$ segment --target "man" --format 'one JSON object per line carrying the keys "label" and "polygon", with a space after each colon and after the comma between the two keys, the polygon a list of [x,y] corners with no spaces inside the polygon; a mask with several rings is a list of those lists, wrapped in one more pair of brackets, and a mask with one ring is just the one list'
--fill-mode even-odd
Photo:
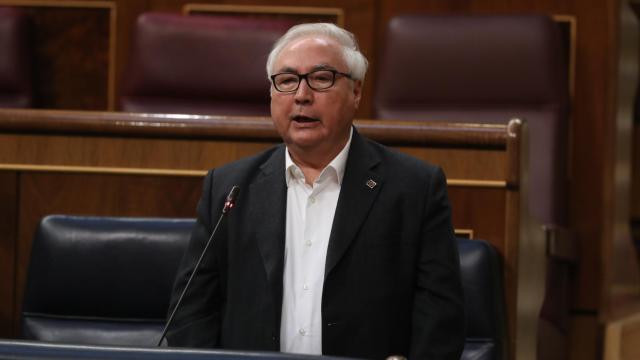
{"label": "man", "polygon": [[227,194],[234,184],[241,188],[237,203],[219,229],[168,334],[168,345],[320,354],[379,359],[399,354],[414,359],[459,359],[464,340],[464,321],[458,259],[450,218],[445,177],[440,169],[362,138],[351,125],[359,104],[367,63],[351,33],[330,24],[307,24],[294,27],[275,44],[266,67],[271,83],[271,117],[285,144],[209,172],[205,180],[202,198],[198,206],[198,219],[175,285],[172,309],[211,233]]}

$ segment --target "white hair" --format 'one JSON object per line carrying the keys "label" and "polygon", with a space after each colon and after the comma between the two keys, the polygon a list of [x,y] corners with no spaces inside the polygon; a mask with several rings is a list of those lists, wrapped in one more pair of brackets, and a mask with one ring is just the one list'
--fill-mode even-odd
{"label": "white hair", "polygon": [[317,35],[327,37],[336,41],[342,46],[342,54],[351,76],[355,79],[363,81],[367,70],[368,62],[364,55],[360,51],[355,36],[350,32],[331,23],[309,23],[307,24],[301,24],[291,27],[274,45],[269,55],[266,65],[268,77],[270,77],[274,71],[273,67],[276,59],[284,48],[293,40],[304,37]]}

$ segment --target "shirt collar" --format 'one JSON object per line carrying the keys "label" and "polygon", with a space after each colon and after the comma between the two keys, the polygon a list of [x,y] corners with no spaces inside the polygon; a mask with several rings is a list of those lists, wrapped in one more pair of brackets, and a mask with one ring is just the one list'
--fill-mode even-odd
{"label": "shirt collar", "polygon": [[[353,133],[353,127],[351,129],[348,141],[340,152],[322,171],[317,181],[322,179],[328,175],[324,173],[328,173],[331,168],[337,179],[337,183],[341,185],[344,175],[345,169]],[[285,153],[285,173],[287,186],[289,186],[291,181],[295,179],[303,179],[304,176],[301,170],[298,166],[292,159],[286,146]]]}

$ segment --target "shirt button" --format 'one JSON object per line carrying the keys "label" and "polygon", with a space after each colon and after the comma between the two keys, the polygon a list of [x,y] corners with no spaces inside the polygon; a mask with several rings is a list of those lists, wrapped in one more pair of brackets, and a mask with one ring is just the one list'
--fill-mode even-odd
{"label": "shirt button", "polygon": [[299,329],[299,334],[304,336],[306,334],[306,330],[304,328],[300,328],[302,329]]}
{"label": "shirt button", "polygon": [[309,288],[310,287],[306,284],[304,284],[303,287],[304,290],[308,290]]}
{"label": "shirt button", "polygon": [[309,199],[310,203],[314,204],[316,201],[315,197],[310,197]]}
{"label": "shirt button", "polygon": [[312,241],[308,240],[305,242],[306,247],[307,245],[309,248],[312,244]]}

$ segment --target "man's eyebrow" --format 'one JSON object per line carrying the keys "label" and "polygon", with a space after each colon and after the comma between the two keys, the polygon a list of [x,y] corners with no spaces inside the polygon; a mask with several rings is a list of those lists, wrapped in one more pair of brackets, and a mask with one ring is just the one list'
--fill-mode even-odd
{"label": "man's eyebrow", "polygon": [[[336,70],[336,68],[335,67],[328,64],[320,64],[313,66],[310,71],[327,70]],[[278,73],[298,73],[296,69],[288,66],[284,66],[286,67],[281,68],[276,72]]]}
{"label": "man's eyebrow", "polygon": [[319,64],[312,67],[312,71],[323,70],[335,70],[335,67],[332,66],[327,64]]}
{"label": "man's eyebrow", "polygon": [[283,67],[278,70],[277,73],[296,73],[296,69],[295,69],[291,67]]}

